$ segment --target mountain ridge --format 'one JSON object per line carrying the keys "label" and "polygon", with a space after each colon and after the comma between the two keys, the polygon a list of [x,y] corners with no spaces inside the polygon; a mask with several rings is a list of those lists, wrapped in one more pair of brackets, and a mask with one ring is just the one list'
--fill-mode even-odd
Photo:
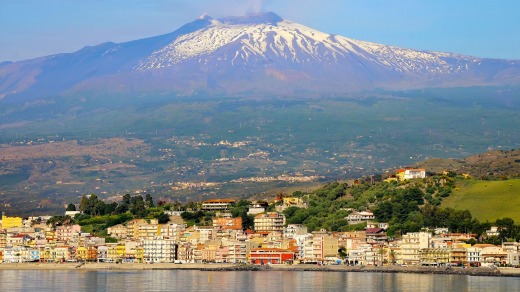
{"label": "mountain ridge", "polygon": [[325,94],[339,94],[377,88],[388,89],[409,89],[429,87],[447,87],[520,84],[520,61],[479,58],[457,54],[414,50],[351,39],[346,37],[324,33],[305,26],[285,20],[274,13],[267,13],[214,19],[206,14],[168,34],[121,43],[106,42],[95,46],[84,47],[77,52],[47,56],[18,62],[0,64],[0,100],[6,99],[15,102],[22,102],[50,95],[101,90],[118,92],[125,91],[147,92],[153,90],[189,95],[201,91],[211,95],[246,95],[252,92],[271,95],[316,93]]}

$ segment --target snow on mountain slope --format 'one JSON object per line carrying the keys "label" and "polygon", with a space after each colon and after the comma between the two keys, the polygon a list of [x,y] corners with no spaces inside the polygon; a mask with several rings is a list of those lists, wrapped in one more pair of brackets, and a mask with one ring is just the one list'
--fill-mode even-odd
{"label": "snow on mountain slope", "polygon": [[221,48],[232,47],[236,49],[220,51],[216,61],[233,65],[259,60],[270,61],[278,59],[293,63],[295,66],[318,62],[324,65],[331,64],[340,64],[348,62],[348,56],[354,56],[392,71],[416,73],[424,75],[449,74],[456,73],[466,70],[480,59],[444,53],[424,52],[356,40],[340,36],[327,34],[280,18],[277,23],[246,23],[239,21],[214,20],[209,18],[211,22],[209,26],[197,31],[183,35],[165,47],[157,51],[136,66],[136,70],[156,69],[170,67],[189,60],[195,59],[204,65],[210,65],[211,55]]}

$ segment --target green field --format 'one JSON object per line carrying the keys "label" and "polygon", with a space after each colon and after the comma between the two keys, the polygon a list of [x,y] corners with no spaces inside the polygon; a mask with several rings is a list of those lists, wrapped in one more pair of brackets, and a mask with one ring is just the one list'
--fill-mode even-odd
{"label": "green field", "polygon": [[515,180],[493,181],[479,181],[471,180],[458,182],[457,187],[449,197],[443,200],[442,207],[449,207],[462,210],[469,210],[473,216],[475,218],[482,222],[488,221],[492,222],[499,218],[509,217],[514,219],[515,223],[520,223],[520,178]]}

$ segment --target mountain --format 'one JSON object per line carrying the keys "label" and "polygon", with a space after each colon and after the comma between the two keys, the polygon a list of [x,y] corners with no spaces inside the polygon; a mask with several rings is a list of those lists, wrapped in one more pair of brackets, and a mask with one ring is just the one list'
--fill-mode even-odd
{"label": "mountain", "polygon": [[205,15],[169,34],[123,43],[105,43],[91,47],[86,47],[74,53],[60,54],[23,61],[0,63],[0,98],[7,102],[22,102],[48,95],[67,94],[82,92],[169,92],[181,95],[190,95],[201,92],[213,95],[280,95],[339,94],[367,89],[406,89],[432,87],[448,87],[520,84],[520,61],[510,60],[485,59],[455,54],[413,50],[356,40],[341,36],[324,33],[286,20],[271,12],[262,14],[214,19]]}

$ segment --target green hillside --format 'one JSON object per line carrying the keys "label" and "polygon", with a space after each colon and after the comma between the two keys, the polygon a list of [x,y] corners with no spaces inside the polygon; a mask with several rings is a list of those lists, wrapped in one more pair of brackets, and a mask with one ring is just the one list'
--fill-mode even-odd
{"label": "green hillside", "polygon": [[513,180],[495,181],[486,181],[466,180],[457,182],[457,187],[450,196],[444,199],[441,206],[462,210],[469,210],[473,216],[475,218],[482,222],[489,221],[494,221],[498,218],[509,217],[520,223],[520,179]]}

